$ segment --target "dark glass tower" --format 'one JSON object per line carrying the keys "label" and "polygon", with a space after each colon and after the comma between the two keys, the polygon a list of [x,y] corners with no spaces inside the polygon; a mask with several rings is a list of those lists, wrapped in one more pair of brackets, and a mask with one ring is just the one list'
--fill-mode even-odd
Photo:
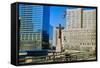
{"label": "dark glass tower", "polygon": [[20,50],[37,50],[48,49],[49,47],[49,18],[50,10],[48,6],[35,5],[31,5],[19,4],[19,14],[20,28]]}

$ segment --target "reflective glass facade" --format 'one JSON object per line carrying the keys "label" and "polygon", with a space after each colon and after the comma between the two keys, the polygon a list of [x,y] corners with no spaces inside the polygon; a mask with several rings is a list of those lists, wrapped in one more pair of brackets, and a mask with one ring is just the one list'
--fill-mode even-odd
{"label": "reflective glass facade", "polygon": [[48,49],[49,45],[49,7],[47,6],[35,5],[31,5],[19,4],[19,14],[20,28],[20,47],[19,49],[23,51],[24,50],[35,50]]}

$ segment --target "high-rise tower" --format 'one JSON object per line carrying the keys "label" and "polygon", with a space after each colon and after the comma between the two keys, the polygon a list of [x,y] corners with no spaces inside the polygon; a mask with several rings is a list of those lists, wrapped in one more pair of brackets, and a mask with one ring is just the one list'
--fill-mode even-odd
{"label": "high-rise tower", "polygon": [[20,45],[20,50],[35,50],[48,49],[49,43],[49,13],[50,11],[48,6],[35,5],[31,5],[19,4],[19,14],[20,28],[20,42],[21,40]]}

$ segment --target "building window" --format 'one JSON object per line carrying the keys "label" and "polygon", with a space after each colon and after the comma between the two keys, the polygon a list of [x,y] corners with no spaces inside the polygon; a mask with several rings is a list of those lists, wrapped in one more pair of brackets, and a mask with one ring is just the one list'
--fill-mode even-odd
{"label": "building window", "polygon": [[66,37],[64,35],[64,41],[66,41]]}
{"label": "building window", "polygon": [[86,44],[89,45],[89,43]]}

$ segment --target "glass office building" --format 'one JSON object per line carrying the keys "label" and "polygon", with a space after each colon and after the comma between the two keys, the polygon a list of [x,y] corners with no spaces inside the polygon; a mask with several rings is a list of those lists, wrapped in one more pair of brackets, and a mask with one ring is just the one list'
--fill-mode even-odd
{"label": "glass office building", "polygon": [[50,10],[48,6],[35,5],[31,5],[19,4],[19,15],[20,29],[20,33],[19,31],[20,35],[20,45],[19,49],[22,50],[37,50],[48,49],[49,47],[49,21],[50,17],[49,19]]}

